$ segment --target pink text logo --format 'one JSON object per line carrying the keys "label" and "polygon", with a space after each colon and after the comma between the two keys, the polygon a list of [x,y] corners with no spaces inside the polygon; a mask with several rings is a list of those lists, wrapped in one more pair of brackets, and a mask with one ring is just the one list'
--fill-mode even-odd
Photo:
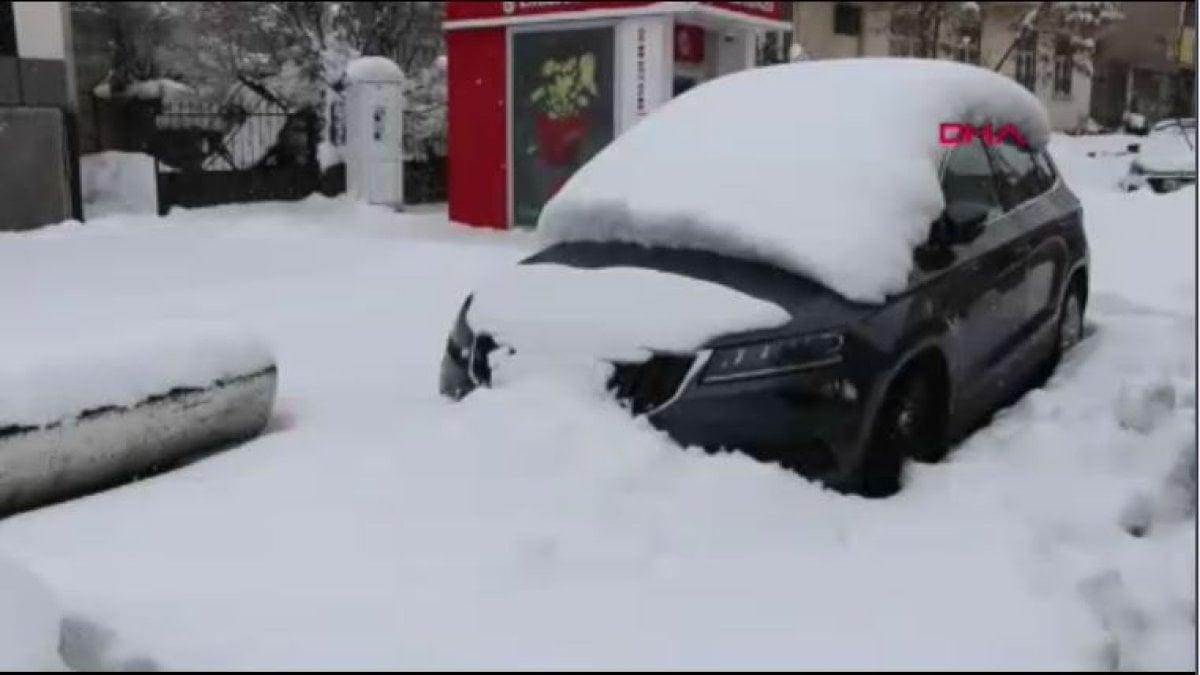
{"label": "pink text logo", "polygon": [[998,128],[987,126],[974,127],[965,124],[951,123],[941,123],[939,127],[939,142],[944,147],[957,147],[969,144],[977,138],[982,138],[984,143],[989,146],[995,146],[1002,145],[1006,140],[1011,141],[1019,147],[1026,147],[1027,143],[1015,125],[1008,124]]}

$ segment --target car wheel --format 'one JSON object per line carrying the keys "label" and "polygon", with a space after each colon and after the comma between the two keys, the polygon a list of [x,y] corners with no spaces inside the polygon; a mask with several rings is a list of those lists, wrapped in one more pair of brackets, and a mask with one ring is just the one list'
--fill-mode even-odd
{"label": "car wheel", "polygon": [[1065,299],[1060,317],[1057,340],[1057,349],[1060,355],[1064,354],[1081,341],[1083,336],[1083,307],[1081,293],[1077,286],[1072,286]]}
{"label": "car wheel", "polygon": [[1084,308],[1082,291],[1078,282],[1073,282],[1069,288],[1062,302],[1055,338],[1050,353],[1038,374],[1039,386],[1049,380],[1061,361],[1063,355],[1080,342],[1083,337],[1083,318]]}
{"label": "car wheel", "polygon": [[942,442],[936,389],[931,378],[920,369],[911,369],[905,373],[889,388],[875,422],[860,469],[859,481],[861,494],[870,497],[888,497],[900,491],[904,461],[910,457],[931,460],[940,453]]}

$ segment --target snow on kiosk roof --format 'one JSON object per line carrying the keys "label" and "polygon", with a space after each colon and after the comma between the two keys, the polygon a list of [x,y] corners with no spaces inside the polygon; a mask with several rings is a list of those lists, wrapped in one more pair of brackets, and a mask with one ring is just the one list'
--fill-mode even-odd
{"label": "snow on kiosk roof", "polygon": [[945,150],[939,142],[939,124],[1014,125],[1034,149],[1046,145],[1051,132],[1045,110],[1031,93],[1010,78],[976,66],[933,60],[856,58],[775,65],[723,76],[673,99],[597,154],[568,181],[543,210],[537,227],[545,242],[613,240],[710,250],[771,263],[822,283],[852,301],[877,302],[905,287],[912,265],[912,253],[944,206],[937,172]]}
{"label": "snow on kiosk roof", "polygon": [[374,56],[360,57],[350,61],[346,68],[347,78],[352,81],[363,82],[403,82],[404,78],[403,72],[396,63],[384,57]]}

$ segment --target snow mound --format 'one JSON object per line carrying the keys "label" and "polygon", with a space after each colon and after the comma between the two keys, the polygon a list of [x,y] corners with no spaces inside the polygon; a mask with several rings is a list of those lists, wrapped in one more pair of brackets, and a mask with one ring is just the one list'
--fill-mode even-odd
{"label": "snow mound", "polygon": [[1173,412],[1177,405],[1176,389],[1172,382],[1164,380],[1158,380],[1151,382],[1126,383],[1121,387],[1115,407],[1115,415],[1122,428],[1146,434],[1154,430],[1162,419]]}
{"label": "snow mound", "polygon": [[123,327],[123,331],[89,333],[80,337],[54,341],[16,339],[0,358],[0,427],[40,426],[76,416],[83,412],[112,406],[131,406],[177,388],[205,388],[219,381],[261,371],[274,364],[270,351],[256,339],[230,326],[198,322],[167,322]]}
{"label": "snow mound", "polygon": [[322,171],[326,170],[338,164],[342,164],[344,160],[338,147],[327,141],[322,141],[317,148],[317,157],[318,163]]}
{"label": "snow mound", "polygon": [[877,301],[905,287],[912,264],[912,253],[944,206],[937,171],[945,150],[939,143],[939,123],[1016,125],[1032,147],[1043,147],[1051,133],[1045,110],[1033,95],[1008,77],[971,65],[918,59],[857,58],[776,65],[720,77],[673,100],[611,144],[577,172],[547,204],[538,223],[544,241],[615,240],[704,249],[767,262],[819,281],[852,300]]}
{"label": "snow mound", "polygon": [[154,157],[141,153],[114,151],[106,151],[80,157],[81,185],[86,217],[90,218],[116,214],[152,214],[157,212],[157,193],[155,179]]}
{"label": "snow mound", "polygon": [[1192,125],[1187,127],[1177,126],[1166,126],[1156,129],[1147,137],[1142,145],[1137,161],[1146,171],[1167,173],[1178,172],[1194,172],[1196,168],[1196,146],[1197,140],[1196,127]]}
{"label": "snow mound", "polygon": [[602,361],[642,362],[654,352],[690,353],[714,337],[734,331],[777,327],[788,323],[790,316],[783,308],[720,285],[654,270],[620,267],[586,270],[560,265],[544,263],[518,266],[477,290],[466,315],[469,326],[494,336],[498,342],[534,359],[589,365]]}
{"label": "snow mound", "polygon": [[[195,93],[193,89],[185,84],[165,78],[159,78],[143,81],[132,82],[116,96],[120,98],[133,98],[145,100],[154,100],[174,98],[190,95]],[[93,87],[93,94],[100,98],[107,99],[114,97],[110,82],[106,80]]]}
{"label": "snow mound", "polygon": [[354,81],[389,82],[403,82],[404,76],[399,66],[391,60],[380,56],[371,56],[354,59],[346,66],[346,75],[349,80]]}
{"label": "snow mound", "polygon": [[52,595],[39,579],[15,564],[0,557],[0,671],[66,671],[65,667],[58,654],[60,622],[60,616]]}

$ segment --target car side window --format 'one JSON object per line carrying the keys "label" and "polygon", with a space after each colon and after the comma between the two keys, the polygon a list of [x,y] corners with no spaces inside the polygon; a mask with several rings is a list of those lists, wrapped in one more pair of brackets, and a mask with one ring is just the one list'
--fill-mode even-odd
{"label": "car side window", "polygon": [[1054,166],[1048,155],[1044,150],[1034,154],[1034,158],[1045,189],[1048,190],[1054,185],[1057,179],[1057,174]]}
{"label": "car side window", "polygon": [[1010,209],[1043,193],[1049,186],[1032,153],[1027,149],[1019,146],[1010,139],[991,148],[993,158],[995,162],[1002,200],[1006,209]]}
{"label": "car side window", "polygon": [[976,139],[970,143],[959,146],[950,151],[944,167],[942,179],[942,188],[947,207],[956,204],[968,204],[981,205],[991,209],[999,209],[1001,204],[996,188],[996,182],[988,156],[980,140]]}

